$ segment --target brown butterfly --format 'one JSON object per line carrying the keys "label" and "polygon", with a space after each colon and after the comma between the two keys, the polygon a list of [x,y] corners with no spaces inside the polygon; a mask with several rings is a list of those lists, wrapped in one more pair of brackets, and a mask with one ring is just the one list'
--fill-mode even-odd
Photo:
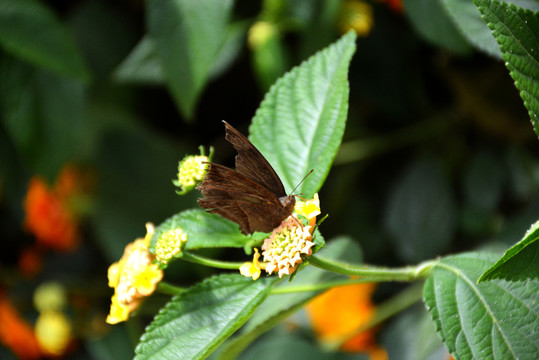
{"label": "brown butterfly", "polygon": [[210,163],[205,179],[196,188],[202,192],[204,198],[198,200],[198,204],[209,212],[218,214],[223,217],[239,224],[241,230],[245,235],[256,231],[265,232],[270,232],[292,213],[295,203],[295,195],[287,195],[280,179],[269,163],[250,141],[237,130],[224,120],[226,134],[225,138],[232,144],[238,153],[235,159],[236,171],[221,165]]}

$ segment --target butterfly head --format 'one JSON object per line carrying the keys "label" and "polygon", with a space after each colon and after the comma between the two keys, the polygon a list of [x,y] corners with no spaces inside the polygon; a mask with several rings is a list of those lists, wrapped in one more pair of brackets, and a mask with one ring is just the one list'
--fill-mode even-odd
{"label": "butterfly head", "polygon": [[295,195],[291,194],[291,195],[280,197],[279,199],[281,203],[284,208],[286,213],[290,214],[293,212],[294,208],[296,202]]}

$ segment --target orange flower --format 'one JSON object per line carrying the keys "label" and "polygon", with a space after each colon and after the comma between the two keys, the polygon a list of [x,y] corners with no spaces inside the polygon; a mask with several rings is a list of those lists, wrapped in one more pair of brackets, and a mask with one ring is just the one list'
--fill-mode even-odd
{"label": "orange flower", "polygon": [[78,233],[77,224],[73,214],[67,206],[67,204],[54,190],[50,190],[42,179],[35,177],[30,180],[28,191],[24,203],[26,215],[24,224],[27,229],[36,236],[38,243],[47,247],[60,251],[66,251],[73,250],[76,246],[78,242]]}
{"label": "orange flower", "polygon": [[43,353],[34,334],[33,328],[19,316],[16,310],[6,297],[0,293],[0,341],[9,348],[21,359],[29,360],[34,359],[38,359],[42,357]]}
{"label": "orange flower", "polygon": [[320,342],[330,345],[343,343],[340,348],[345,351],[356,352],[365,352],[369,354],[371,360],[378,360],[387,359],[387,353],[375,343],[374,331],[370,330],[354,335],[359,327],[368,322],[372,317],[375,311],[375,307],[371,300],[371,296],[376,286],[374,283],[362,283],[336,287],[315,298],[306,308],[314,331]]}

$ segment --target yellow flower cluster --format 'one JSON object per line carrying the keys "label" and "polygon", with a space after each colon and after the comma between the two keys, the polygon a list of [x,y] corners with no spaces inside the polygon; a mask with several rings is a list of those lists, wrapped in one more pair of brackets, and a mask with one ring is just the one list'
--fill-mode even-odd
{"label": "yellow flower cluster", "polygon": [[342,3],[338,24],[338,26],[344,34],[350,30],[354,30],[358,36],[367,36],[370,32],[373,26],[374,20],[372,7],[369,3],[359,0],[348,0]]}
{"label": "yellow flower cluster", "polygon": [[266,44],[266,43],[270,38],[274,37],[277,32],[277,28],[269,22],[263,21],[258,21],[249,29],[248,34],[248,38],[247,42],[251,49],[255,49]]}
{"label": "yellow flower cluster", "polygon": [[35,326],[35,334],[40,346],[50,354],[58,356],[64,354],[72,338],[72,331],[71,324],[62,311],[51,310],[40,313]]}
{"label": "yellow flower cluster", "polygon": [[265,271],[270,274],[276,270],[278,273],[279,277],[292,274],[302,262],[302,255],[309,256],[312,252],[311,247],[315,245],[312,241],[311,226],[302,226],[294,217],[289,217],[277,228],[273,232],[271,236],[265,240],[262,247],[264,259],[268,264]]}
{"label": "yellow flower cluster", "polygon": [[[252,277],[254,281],[259,278],[262,268],[269,274],[277,272],[279,277],[292,274],[302,262],[304,257],[311,255],[314,244],[312,241],[312,234],[316,222],[316,218],[320,213],[320,205],[317,193],[312,200],[302,201],[297,201],[294,213],[281,223],[264,242],[262,246],[264,262],[259,262],[260,255],[256,248],[252,263],[248,262],[244,263],[240,268],[240,273],[247,277]],[[308,220],[308,226],[301,223],[302,217]]]}
{"label": "yellow flower cluster", "polygon": [[35,307],[40,313],[35,325],[35,333],[37,341],[43,350],[50,355],[59,356],[65,353],[72,339],[72,328],[71,323],[62,310],[66,305],[67,301],[64,287],[60,283],[51,282],[40,285],[34,293],[34,303]]}
{"label": "yellow flower cluster", "polygon": [[187,241],[187,235],[181,228],[177,228],[168,231],[160,236],[157,240],[155,246],[155,251],[156,259],[162,264],[167,264],[170,260],[176,256],[181,253],[183,247]]}
{"label": "yellow flower cluster", "polygon": [[111,300],[112,300],[110,312],[106,320],[110,324],[115,324],[127,320],[130,313],[136,309],[145,297],[153,293],[158,283],[163,277],[163,271],[159,269],[158,265],[153,263],[155,256],[149,252],[149,247],[151,239],[155,230],[153,224],[147,223],[146,225],[147,233],[145,237],[136,240],[126,246],[124,253],[121,259],[109,267],[108,274],[109,286],[114,288],[115,292]]}
{"label": "yellow flower cluster", "polygon": [[208,167],[209,157],[202,155],[195,156],[191,155],[186,157],[179,163],[178,170],[178,179],[172,182],[182,189],[180,193],[182,194],[194,189],[197,184],[204,179]]}

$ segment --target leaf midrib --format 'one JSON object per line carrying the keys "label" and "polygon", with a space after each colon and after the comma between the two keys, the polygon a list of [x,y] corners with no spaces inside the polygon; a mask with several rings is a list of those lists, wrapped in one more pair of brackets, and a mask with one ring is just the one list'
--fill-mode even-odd
{"label": "leaf midrib", "polygon": [[[439,267],[449,271],[454,274],[458,278],[464,280],[467,285],[471,288],[474,293],[483,305],[485,309],[490,316],[492,320],[493,324],[495,324],[498,330],[511,353],[514,359],[518,358],[511,347],[505,334],[500,326],[496,317],[495,317],[486,300],[478,290],[474,282],[470,279],[462,272],[458,269],[444,263],[437,263],[434,268]],[[461,330],[467,338],[467,333],[466,335],[461,325]],[[473,352],[471,345],[469,348]],[[456,299],[456,293],[455,296]]]}

